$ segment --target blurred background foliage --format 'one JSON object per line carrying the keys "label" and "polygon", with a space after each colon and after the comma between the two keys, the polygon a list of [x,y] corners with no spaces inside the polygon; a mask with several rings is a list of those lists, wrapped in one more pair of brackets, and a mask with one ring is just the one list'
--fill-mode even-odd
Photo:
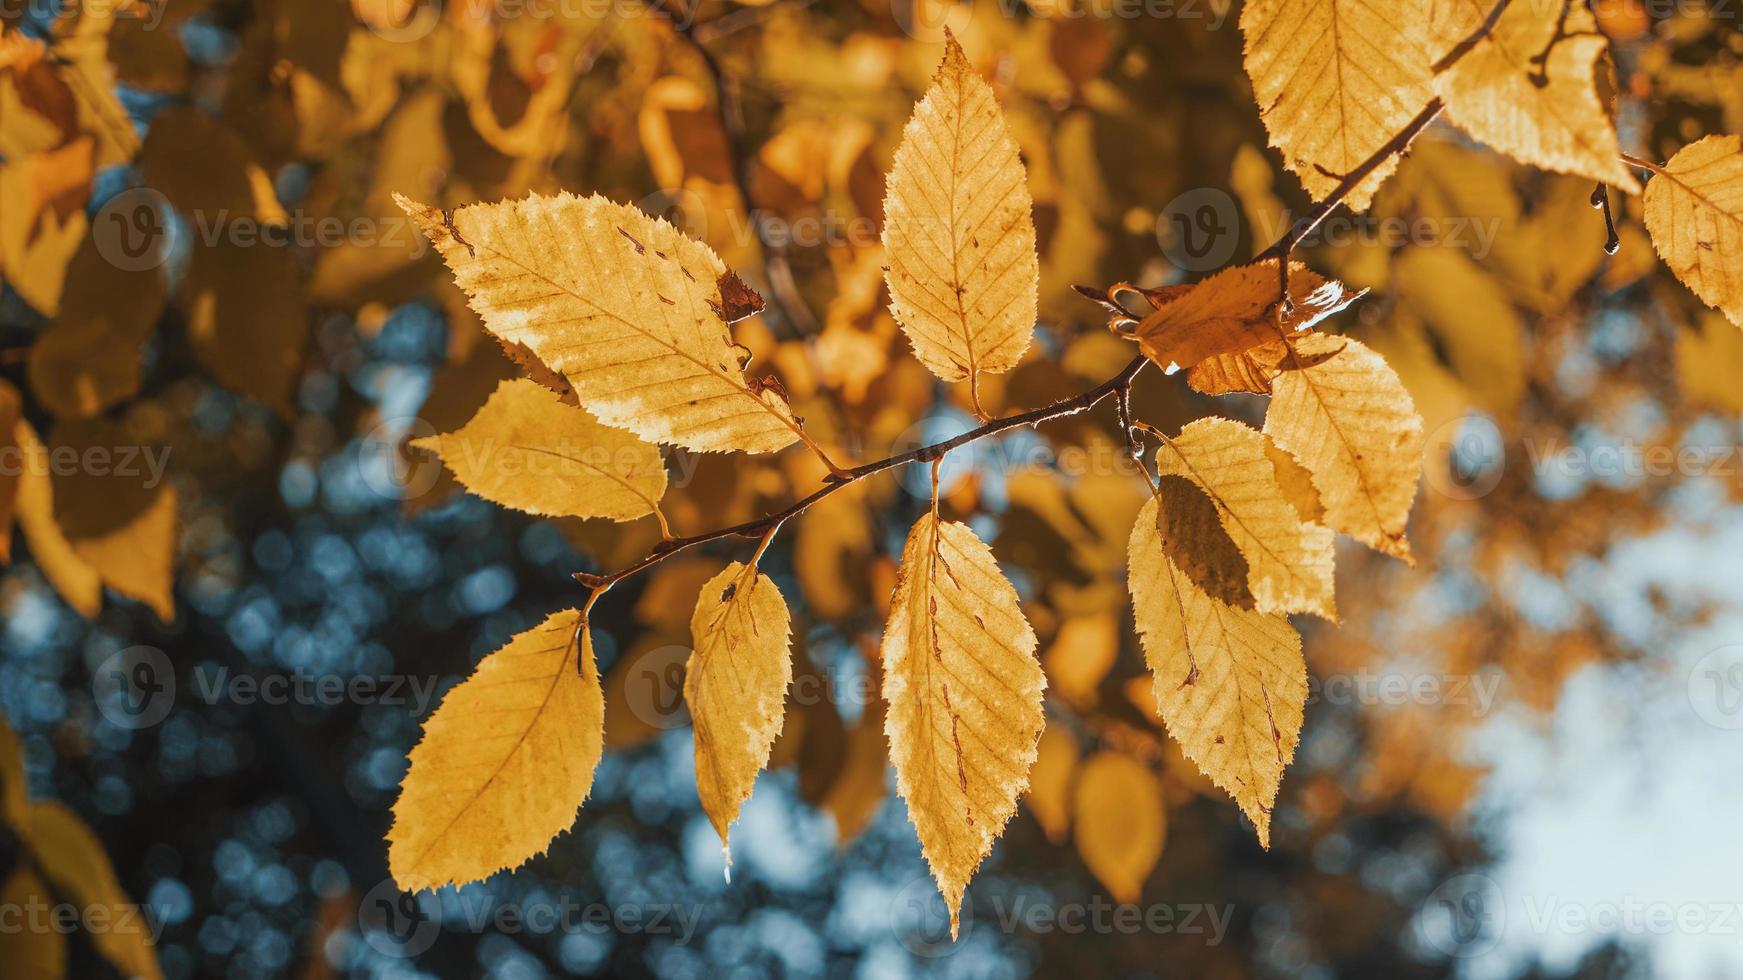
{"label": "blurred background foliage", "polygon": [[[875,654],[903,531],[926,503],[923,470],[872,478],[808,512],[763,561],[793,604],[800,678],[782,739],[740,826],[731,883],[694,791],[689,728],[668,698],[695,589],[738,552],[728,545],[671,562],[610,592],[593,620],[607,687],[607,757],[576,829],[523,871],[406,906],[384,882],[387,813],[429,700],[511,635],[581,597],[569,573],[625,565],[658,539],[653,525],[530,519],[471,498],[403,439],[458,427],[515,367],[390,200],[394,192],[447,206],[566,189],[640,203],[708,242],[771,300],[738,336],[840,462],[871,460],[969,427],[965,392],[937,384],[912,357],[886,309],[878,228],[888,160],[951,26],[1002,99],[1029,173],[1039,233],[1042,323],[1027,363],[981,384],[989,412],[1035,407],[1110,377],[1132,353],[1070,285],[1179,282],[1264,249],[1309,202],[1265,145],[1227,0],[1141,4],[808,0],[674,4],[183,0],[107,5],[66,0],[0,16],[0,420],[20,445],[168,450],[163,483],[76,471],[15,489],[20,542],[0,576],[0,709],[18,734],[31,796],[60,801],[99,837],[120,889],[151,910],[163,976],[964,975],[1440,975],[1458,966],[1421,926],[1439,883],[1497,860],[1528,789],[1555,772],[1559,701],[1594,675],[1681,694],[1682,648],[1734,604],[1710,573],[1738,537],[1739,472],[1582,471],[1553,465],[1561,448],[1736,446],[1743,338],[1656,266],[1633,200],[1616,199],[1622,247],[1610,257],[1588,184],[1520,167],[1439,127],[1423,137],[1364,219],[1338,217],[1305,260],[1372,294],[1334,325],[1385,353],[1425,416],[1431,444],[1414,521],[1415,568],[1350,547],[1340,563],[1342,624],[1306,633],[1317,696],[1279,800],[1270,852],[1160,730],[1122,583],[1125,538],[1144,491],[1106,409],[952,455],[943,507],[991,540],[1041,637],[1050,722],[1034,789],[969,894],[978,907],[960,943],[940,942],[929,878],[887,770]],[[1743,36],[1722,6],[1601,0],[1623,146],[1656,160],[1704,133],[1743,131]],[[817,464],[798,451],[769,458],[676,456],[666,510],[679,534],[755,518],[816,485]],[[1056,910],[1100,901],[1229,911],[1226,935],[1155,929],[1087,936],[1003,922],[1025,900]],[[567,903],[693,910],[695,931],[477,928],[468,912]],[[1496,972],[1648,973],[1667,962],[1653,944],[1603,935],[1580,946],[1481,960]],[[33,830],[8,781],[7,888],[67,895],[51,852],[75,844]],[[1154,373],[1136,388],[1134,414],[1166,430],[1213,411],[1258,421],[1260,401],[1207,400]],[[380,681],[373,694],[263,704],[212,684],[239,676]],[[160,651],[177,691],[151,725],[117,708],[112,674]],[[149,262],[116,259],[114,234],[142,199],[162,223]],[[1438,679],[1440,697],[1333,696],[1332,679]],[[115,970],[113,943],[82,933],[67,944],[67,976]],[[1161,858],[1124,845],[1136,819],[1165,821]],[[1696,757],[1735,775],[1735,744],[1705,742]],[[1200,266],[1193,223],[1223,258]]]}

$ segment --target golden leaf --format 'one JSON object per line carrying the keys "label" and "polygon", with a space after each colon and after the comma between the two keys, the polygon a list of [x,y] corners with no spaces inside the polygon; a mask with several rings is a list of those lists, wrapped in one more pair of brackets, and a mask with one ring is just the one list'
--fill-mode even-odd
{"label": "golden leaf", "polygon": [[412,750],[388,837],[390,869],[397,884],[409,891],[477,881],[543,853],[551,840],[571,825],[588,794],[603,747],[603,696],[585,619],[576,611],[563,609],[483,659],[470,677],[449,693],[424,725],[422,738]]}
{"label": "golden leaf", "polygon": [[0,716],[0,816],[14,832],[22,832],[29,818],[28,797],[23,743],[4,718]]}
{"label": "golden leaf", "polygon": [[564,404],[558,395],[529,378],[503,381],[479,411],[460,430],[413,441],[413,446],[435,452],[468,490],[495,503],[543,516],[602,517],[621,522],[660,512],[657,505],[667,486],[666,471],[657,448],[625,431],[602,425],[586,410]]}
{"label": "golden leaf", "polygon": [[179,537],[178,501],[174,486],[164,477],[169,455],[155,429],[158,420],[150,403],[136,403],[136,410],[124,419],[99,419],[59,422],[50,435],[51,451],[91,463],[52,473],[54,519],[78,558],[96,572],[106,587],[148,605],[164,623],[174,621],[173,575]]}
{"label": "golden leaf", "polygon": [[1167,371],[1191,367],[1209,358],[1236,354],[1279,340],[1279,328],[1291,333],[1307,329],[1338,312],[1364,294],[1347,292],[1341,283],[1326,280],[1297,262],[1291,264],[1290,287],[1292,310],[1282,325],[1276,313],[1281,282],[1275,259],[1225,270],[1180,292],[1142,320],[1132,332],[1144,354]]}
{"label": "golden leaf", "polygon": [[[0,565],[11,561],[11,546],[12,528],[22,466],[0,467]],[[22,417],[22,401],[16,388],[0,379],[0,460],[20,451],[17,439],[17,426]]]}
{"label": "golden leaf", "polygon": [[1383,357],[1360,343],[1346,338],[1344,351],[1316,365],[1284,372],[1276,381],[1263,431],[1310,470],[1325,510],[1324,523],[1376,549],[1411,562],[1405,531],[1423,459],[1423,424],[1405,387]]}
{"label": "golden leaf", "polygon": [[105,928],[93,928],[85,933],[96,950],[124,977],[140,980],[161,980],[162,975],[153,946],[147,913],[132,901],[123,890],[98,837],[78,815],[57,801],[39,800],[31,803],[28,842],[36,866],[61,901],[84,911],[92,922],[105,921]]}
{"label": "golden leaf", "polygon": [[781,731],[786,692],[792,678],[788,607],[773,581],[751,565],[734,562],[702,586],[691,621],[694,648],[685,670],[684,695],[694,722],[696,780],[703,808],[726,847],[729,828],[750,795],[758,773],[767,765],[771,748]]}
{"label": "golden leaf", "polygon": [[1133,903],[1139,899],[1143,885],[1161,856],[1167,829],[1161,782],[1149,768],[1127,754],[1102,750],[1082,763],[1073,798],[1076,848],[1087,866],[1118,903]]}
{"label": "golden leaf", "polygon": [[1034,656],[1037,638],[1019,608],[1018,597],[985,544],[964,524],[943,522],[931,512],[915,523],[905,543],[892,607],[883,642],[884,694],[889,706],[886,727],[899,790],[908,805],[924,853],[951,914],[953,938],[966,885],[1015,810],[1018,794],[1025,788],[1044,721],[1041,699],[1046,679]]}
{"label": "golden leaf", "polygon": [[1182,476],[1196,484],[1214,502],[1216,515],[1248,564],[1247,584],[1259,612],[1311,612],[1335,621],[1333,532],[1328,528],[1304,521],[1281,484],[1267,449],[1267,436],[1239,422],[1206,417],[1188,425],[1156,451],[1159,476]]}
{"label": "golden leaf", "polygon": [[[66,976],[68,936],[57,928],[16,927],[0,930],[0,960],[7,964],[10,975],[33,980],[58,980]],[[11,871],[0,886],[0,907],[19,912],[32,908],[53,909],[60,903],[39,876],[27,866]]]}
{"label": "golden leaf", "polygon": [[1056,844],[1063,841],[1071,821],[1071,787],[1078,763],[1079,749],[1077,740],[1066,727],[1055,725],[1044,730],[1038,744],[1036,760],[1030,775],[1030,784],[1023,798],[1049,840]]}
{"label": "golden leaf", "polygon": [[79,556],[55,520],[54,489],[47,464],[46,449],[29,423],[21,418],[15,423],[13,432],[22,462],[15,502],[15,517],[29,548],[31,558],[60,596],[76,611],[87,618],[94,617],[101,610],[102,580],[96,569]]}
{"label": "golden leaf", "polygon": [[[1596,92],[1595,66],[1608,45],[1584,3],[1562,0],[1555,2],[1510,3],[1490,32],[1435,80],[1435,88],[1447,104],[1447,118],[1475,138],[1516,159],[1544,169],[1578,175],[1634,192],[1640,187],[1621,159],[1615,130]],[[1474,34],[1493,10],[1493,0],[1453,0],[1436,11],[1445,14],[1432,29],[1448,47]]]}
{"label": "golden leaf", "polygon": [[688,238],[665,221],[597,196],[585,198],[565,194],[459,208],[450,214],[395,196],[438,248],[487,327],[506,342],[523,344],[572,384],[582,404],[607,424],[628,430],[652,442],[674,444],[700,451],[773,452],[805,436],[778,391],[747,383],[728,325],[720,280],[730,274],[711,249]]}
{"label": "golden leaf", "polygon": [[1016,365],[1029,345],[1037,313],[1039,271],[1031,200],[1019,154],[991,88],[974,72],[954,37],[947,36],[945,57],[925,98],[919,103],[905,129],[888,179],[883,237],[887,255],[891,311],[912,344],[917,359],[944,381],[970,380],[972,400],[979,412],[977,374],[1006,372]]}
{"label": "golden leaf", "polygon": [[1658,254],[1681,281],[1710,306],[1721,311],[1734,324],[1743,328],[1743,136],[1708,136],[1679,150],[1648,182],[1644,196],[1645,221]]}
{"label": "golden leaf", "polygon": [[1231,796],[1255,824],[1261,844],[1268,847],[1271,811],[1282,776],[1298,742],[1307,694],[1307,675],[1298,635],[1283,616],[1238,608],[1206,595],[1170,560],[1162,542],[1159,502],[1152,500],[1139,514],[1128,545],[1129,577],[1136,625],[1147,662],[1155,675],[1153,692],[1165,726],[1193,763]]}
{"label": "golden leaf", "polygon": [[1695,319],[1689,329],[1676,331],[1675,352],[1676,372],[1682,396],[1691,403],[1729,414],[1743,412],[1743,386],[1737,383],[1736,366],[1743,363],[1743,334],[1716,314],[1707,313]]}
{"label": "golden leaf", "polygon": [[[1245,66],[1270,138],[1313,198],[1320,201],[1410,122],[1431,99],[1430,0],[1257,0],[1244,7],[1239,23],[1245,39]],[[1353,210],[1364,210],[1379,186],[1398,164],[1394,155],[1354,189],[1346,201]]]}

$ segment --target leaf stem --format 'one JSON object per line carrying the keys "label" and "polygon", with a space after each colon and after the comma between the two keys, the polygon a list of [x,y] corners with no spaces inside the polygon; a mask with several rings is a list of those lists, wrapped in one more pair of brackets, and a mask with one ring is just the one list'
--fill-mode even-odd
{"label": "leaf stem", "polygon": [[1636,157],[1626,153],[1620,153],[1620,158],[1623,162],[1634,167],[1646,170],[1658,176],[1666,175],[1663,167],[1644,159]]}

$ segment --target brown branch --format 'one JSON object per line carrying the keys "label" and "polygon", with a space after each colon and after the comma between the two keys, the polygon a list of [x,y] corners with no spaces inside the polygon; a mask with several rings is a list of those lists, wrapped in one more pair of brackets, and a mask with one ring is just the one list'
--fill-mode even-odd
{"label": "brown branch", "polygon": [[[1124,439],[1136,450],[1136,430],[1157,431],[1130,417],[1129,396],[1135,379],[1149,361],[1141,355],[1131,360],[1113,377],[1084,392],[1023,413],[989,421],[949,439],[828,475],[822,487],[778,512],[729,527],[661,541],[643,559],[609,574],[577,572],[572,577],[594,591],[589,603],[614,584],[647,569],[680,552],[701,544],[732,537],[761,538],[766,542],[774,529],[842,488],[870,476],[912,462],[936,462],[952,450],[1004,431],[1081,413],[1114,396]],[[1254,259],[1279,258],[1283,284],[1283,305],[1288,303],[1288,259],[1293,248],[1317,227],[1365,179],[1392,156],[1403,151],[1446,107],[1437,96],[1402,130],[1346,176],[1312,214],[1297,222],[1285,235]],[[1510,0],[1501,0],[1478,33],[1460,45],[1467,51],[1491,29]],[[664,0],[650,0],[658,10]],[[1443,64],[1458,60],[1450,56]]]}
{"label": "brown branch", "polygon": [[1148,361],[1141,355],[1129,362],[1117,375],[1089,390],[1030,411],[997,419],[945,440],[846,470],[838,477],[828,478],[822,487],[783,510],[755,520],[694,535],[661,541],[644,559],[608,575],[575,572],[573,578],[592,589],[603,590],[662,561],[676,553],[701,544],[730,537],[758,537],[844,487],[865,478],[911,462],[937,462],[951,450],[1003,431],[1082,413],[1112,395],[1124,400],[1134,380]]}

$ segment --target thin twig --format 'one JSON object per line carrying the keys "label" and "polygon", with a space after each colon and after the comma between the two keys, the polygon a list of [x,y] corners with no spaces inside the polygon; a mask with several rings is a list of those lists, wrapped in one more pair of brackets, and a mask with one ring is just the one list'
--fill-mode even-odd
{"label": "thin twig", "polygon": [[650,10],[665,17],[677,35],[685,40],[701,59],[715,88],[718,118],[726,136],[734,182],[763,252],[765,272],[774,305],[794,337],[813,336],[820,330],[816,318],[799,293],[788,257],[787,246],[780,236],[770,233],[768,218],[752,197],[752,183],[755,154],[751,146],[736,82],[703,41],[703,27],[693,23],[690,15],[674,7],[675,0],[647,0]]}

